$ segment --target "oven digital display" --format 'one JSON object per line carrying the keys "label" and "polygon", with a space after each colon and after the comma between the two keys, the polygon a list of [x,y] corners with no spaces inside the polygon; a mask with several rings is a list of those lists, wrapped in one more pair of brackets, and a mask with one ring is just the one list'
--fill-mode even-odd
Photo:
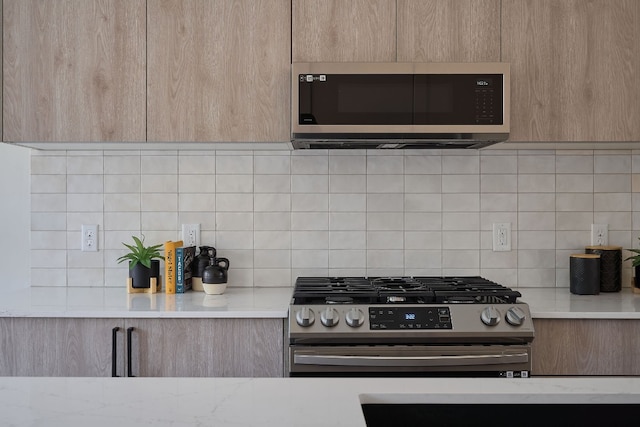
{"label": "oven digital display", "polygon": [[442,329],[452,329],[451,316],[449,307],[369,307],[370,330],[397,330],[420,329],[429,329],[433,330]]}

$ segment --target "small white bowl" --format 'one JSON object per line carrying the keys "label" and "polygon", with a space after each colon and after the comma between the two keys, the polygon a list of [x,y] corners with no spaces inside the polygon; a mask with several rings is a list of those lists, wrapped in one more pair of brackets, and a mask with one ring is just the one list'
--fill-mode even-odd
{"label": "small white bowl", "polygon": [[202,285],[206,294],[213,295],[218,295],[223,294],[226,289],[228,283],[212,284],[204,283],[203,281]]}

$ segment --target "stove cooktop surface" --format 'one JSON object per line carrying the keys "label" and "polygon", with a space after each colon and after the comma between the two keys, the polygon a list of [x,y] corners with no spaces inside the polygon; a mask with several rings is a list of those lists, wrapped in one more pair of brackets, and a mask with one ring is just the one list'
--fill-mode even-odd
{"label": "stove cooktop surface", "polygon": [[429,304],[433,303],[486,304],[516,303],[521,294],[518,292],[478,276],[411,277],[298,277],[295,284],[293,296],[293,304]]}

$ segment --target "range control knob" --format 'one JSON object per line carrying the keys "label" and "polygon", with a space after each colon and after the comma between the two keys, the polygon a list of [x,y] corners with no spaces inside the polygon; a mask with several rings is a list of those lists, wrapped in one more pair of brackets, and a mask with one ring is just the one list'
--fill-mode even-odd
{"label": "range control knob", "polygon": [[347,313],[345,317],[346,322],[348,326],[355,328],[362,326],[364,322],[364,313],[360,309],[356,308],[351,308]]}
{"label": "range control knob", "polygon": [[494,326],[498,324],[500,320],[500,314],[498,310],[493,306],[489,306],[484,309],[481,314],[481,319],[484,324],[488,326]]}
{"label": "range control knob", "polygon": [[338,324],[339,318],[338,311],[331,307],[328,307],[322,311],[320,316],[322,324],[327,327],[332,327]]}
{"label": "range control knob", "polygon": [[314,324],[315,318],[314,311],[307,307],[303,307],[296,312],[296,320],[297,324],[303,327],[308,327]]}
{"label": "range control knob", "polygon": [[507,312],[505,316],[506,322],[514,326],[521,326],[526,318],[526,315],[524,311],[518,307],[511,307]]}

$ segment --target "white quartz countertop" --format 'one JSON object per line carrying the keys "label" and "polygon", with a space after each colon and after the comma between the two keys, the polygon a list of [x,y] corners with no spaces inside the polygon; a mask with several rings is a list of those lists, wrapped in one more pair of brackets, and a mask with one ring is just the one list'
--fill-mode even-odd
{"label": "white quartz countertop", "polygon": [[602,293],[595,295],[579,295],[571,294],[568,288],[516,288],[522,295],[521,300],[528,304],[533,318],[586,319],[640,319],[640,294],[636,294],[629,288],[623,288],[620,292]]}
{"label": "white quartz countertop", "polygon": [[522,379],[404,378],[281,378],[277,379],[199,378],[0,378],[0,426],[122,427],[146,425],[161,426],[259,426],[263,427],[366,426],[360,403],[524,403],[537,404],[560,403],[640,403],[640,378],[536,378]]}
{"label": "white quartz countertop", "polygon": [[[67,287],[63,288],[31,287],[3,293],[0,299],[0,317],[63,317],[136,318],[286,318],[292,294],[292,287],[259,288],[247,287],[228,287],[223,295],[207,295],[202,292],[191,291],[184,294],[169,295],[163,294],[128,294],[124,288]],[[521,300],[529,304],[533,318],[598,319],[640,319],[640,294],[634,294],[631,289],[625,288],[620,292],[591,295],[575,295],[570,293],[568,288],[516,288],[522,295]]]}
{"label": "white quartz countertop", "polygon": [[134,318],[286,318],[292,294],[292,287],[267,288],[241,287],[228,287],[223,295],[208,295],[203,292],[192,291],[181,294],[147,293],[128,294],[125,288],[112,288],[70,287],[60,288],[30,287],[2,294],[0,298],[0,317],[57,317]]}

